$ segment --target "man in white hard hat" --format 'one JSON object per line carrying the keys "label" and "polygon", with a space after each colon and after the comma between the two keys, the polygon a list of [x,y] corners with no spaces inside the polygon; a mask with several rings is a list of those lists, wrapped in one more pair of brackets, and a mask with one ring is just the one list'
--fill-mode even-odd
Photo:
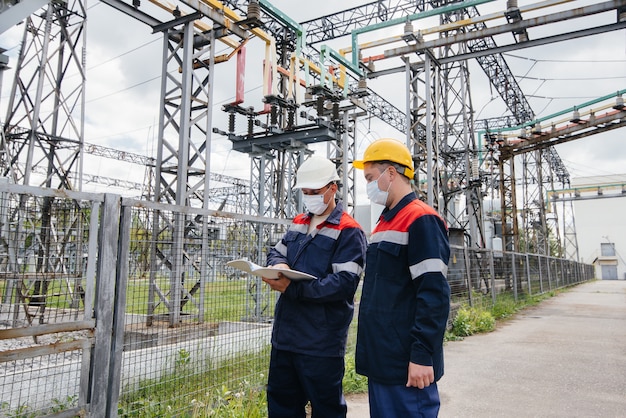
{"label": "man in white hard hat", "polygon": [[365,262],[366,238],[360,225],[344,210],[341,202],[335,199],[339,178],[334,164],[326,158],[311,157],[300,166],[297,172],[296,188],[301,190],[306,212],[295,217],[284,237],[268,252],[267,265],[294,269],[313,275],[318,279],[293,281],[281,275],[279,279],[263,279],[272,289],[281,293],[275,307],[271,354],[267,390],[269,418],[284,418],[305,417],[305,405],[310,401],[313,418],[346,417],[347,409],[342,389],[344,370],[344,359],[348,329],[353,316],[355,294]]}

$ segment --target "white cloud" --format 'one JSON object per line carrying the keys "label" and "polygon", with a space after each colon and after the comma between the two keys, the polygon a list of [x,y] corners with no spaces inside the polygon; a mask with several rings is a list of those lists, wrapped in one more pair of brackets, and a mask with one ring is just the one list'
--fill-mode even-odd
{"label": "white cloud", "polygon": [[[162,39],[160,34],[152,34],[150,28],[102,3],[97,3],[89,8],[87,60],[88,71],[86,141],[134,152],[155,155],[159,107],[160,76]],[[505,57],[514,75],[529,77],[518,81],[537,116],[541,117],[624,88],[626,69],[626,36],[621,31],[510,52]],[[571,170],[573,175],[585,164],[602,171],[619,170],[626,164],[622,129],[556,147],[563,160],[574,165]],[[502,102],[491,88],[482,70],[474,63],[470,63],[472,100],[478,118],[501,116],[507,112]],[[247,178],[249,174],[248,156],[231,150],[227,139],[214,135],[211,167],[215,171]],[[234,98],[234,64],[232,60],[216,67],[215,103],[213,114],[214,126],[226,130],[227,120],[220,106]],[[271,3],[296,21],[303,21],[358,5],[363,1],[321,2],[312,7],[303,7],[301,2],[277,0]],[[253,40],[249,43],[246,84],[246,106],[261,107],[261,42]],[[405,99],[403,74],[368,81],[371,87],[404,111]],[[405,135],[374,119],[364,120],[358,124],[358,138],[365,144],[358,147],[361,153],[367,143],[380,136],[393,136],[403,140]],[[12,48],[9,52],[12,62],[16,63],[21,27],[17,27],[1,35],[0,46]],[[482,14],[502,9],[504,2],[493,2],[477,7]],[[10,72],[6,72],[3,82],[1,107],[5,106],[10,84]],[[401,32],[402,27],[371,33],[369,38],[382,37]],[[328,43],[337,49],[350,45],[349,36]],[[616,16],[596,16],[599,24]],[[402,62],[396,59],[380,65],[397,66]],[[238,131],[245,129],[243,118],[238,118]],[[143,1],[142,6],[156,12],[154,7]],[[530,32],[531,38],[538,35],[542,28]],[[419,23],[437,25],[436,19]],[[519,1],[521,7],[531,1]],[[164,20],[168,14],[161,11],[161,16]],[[595,2],[579,1],[581,5]],[[218,50],[225,49],[218,43]]]}

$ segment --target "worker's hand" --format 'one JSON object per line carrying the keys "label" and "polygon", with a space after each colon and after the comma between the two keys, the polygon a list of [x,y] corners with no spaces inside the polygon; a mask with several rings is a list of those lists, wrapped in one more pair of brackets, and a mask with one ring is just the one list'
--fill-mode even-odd
{"label": "worker's hand", "polygon": [[434,370],[432,366],[425,366],[417,364],[410,362],[408,368],[408,379],[405,387],[417,387],[420,389],[427,387],[432,383],[434,383]]}
{"label": "worker's hand", "polygon": [[269,266],[268,266],[269,268],[286,269],[290,269],[290,266],[288,264],[284,263],[280,263],[275,265]]}
{"label": "worker's hand", "polygon": [[278,274],[279,278],[277,279],[273,279],[262,277],[262,281],[268,284],[272,290],[279,291],[277,292],[283,293],[291,283],[291,280],[289,279],[281,273]]}

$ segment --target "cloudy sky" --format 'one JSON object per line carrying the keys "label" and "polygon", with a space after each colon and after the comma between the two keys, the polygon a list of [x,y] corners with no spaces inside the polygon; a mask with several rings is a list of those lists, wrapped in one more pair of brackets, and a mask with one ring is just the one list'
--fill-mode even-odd
{"label": "cloudy sky", "polygon": [[[156,155],[161,51],[162,39],[147,27],[100,2],[90,2],[88,18],[86,142],[152,156]],[[537,116],[541,117],[626,88],[626,32],[622,30],[605,34],[506,53],[505,58]],[[573,177],[592,175],[610,175],[626,171],[625,132],[617,130],[557,146],[557,150]],[[503,102],[491,88],[482,69],[470,61],[471,94],[476,119],[507,115]],[[239,177],[248,178],[247,156],[230,150],[230,141],[217,136],[213,142],[214,155],[211,162],[213,171]],[[364,3],[359,1],[321,2],[315,8],[301,7],[302,3],[285,0],[275,0],[273,4],[296,21],[302,21]],[[214,126],[226,129],[226,120],[220,107],[234,98],[233,62],[218,65],[216,77]],[[246,87],[246,106],[261,107],[261,82],[259,78],[262,43],[249,42]],[[387,76],[370,83],[371,87],[400,108],[404,108],[403,76]],[[358,125],[358,135],[361,150],[370,142],[381,135],[403,138],[403,134],[376,120],[363,119]],[[0,46],[6,49],[12,63],[16,62],[22,30],[20,26],[0,35]],[[119,176],[120,170],[109,172],[110,160],[89,165],[90,174]],[[12,76],[11,70],[4,73],[0,104],[3,119]],[[504,0],[477,6],[482,15],[501,10],[505,5]],[[401,26],[373,33],[370,38],[381,38],[401,33]],[[598,24],[616,21],[612,13],[586,19],[596,19]],[[349,46],[349,37],[332,41],[331,46],[336,49]],[[137,173],[129,168],[127,178],[137,180]],[[398,58],[383,65],[396,66],[401,64]],[[576,1],[582,5],[599,1]],[[388,91],[397,91],[398,94],[384,95]],[[518,1],[520,7],[531,2]]]}
{"label": "cloudy sky", "polygon": [[[156,131],[158,126],[162,39],[159,34],[152,34],[150,28],[99,2],[89,2],[87,34],[86,142],[153,157],[157,151]],[[543,117],[626,88],[626,31],[619,31],[509,52],[504,56],[537,117]],[[588,176],[615,176],[626,172],[626,130],[620,129],[555,146],[573,179]],[[474,61],[469,61],[470,87],[475,119],[504,116],[508,113],[502,101],[491,87],[483,71]],[[230,141],[214,134],[212,142],[211,170],[218,173],[248,179],[249,175],[249,160],[247,155],[231,150]],[[272,4],[296,21],[300,22],[365,3],[361,1],[317,2],[314,7],[302,7],[303,1],[275,0]],[[261,77],[263,43],[252,38],[247,47],[246,86],[246,106],[261,107],[262,89]],[[234,61],[217,65],[215,89],[214,126],[226,130],[227,124],[221,105],[233,101],[235,92]],[[145,173],[141,167],[99,158],[86,163],[85,173],[142,183]],[[391,136],[403,139],[404,134],[375,119],[362,118],[356,127],[360,154],[369,143],[378,137]],[[371,80],[369,86],[398,107],[404,110],[405,94],[403,74]],[[11,68],[16,65],[23,24],[0,35],[0,47],[7,49]],[[9,70],[4,73],[0,101],[0,118],[4,119],[13,73]],[[373,40],[401,34],[404,28],[400,26],[370,33],[362,40]],[[585,249],[583,256],[588,259],[602,237],[615,235],[608,225],[606,231],[596,231],[590,247]],[[507,2],[501,0],[477,6],[481,15],[503,10]],[[617,17],[613,12],[591,17],[594,25],[614,23]],[[558,27],[529,29],[530,39],[540,34],[557,34]],[[350,38],[342,38],[328,43],[336,50],[350,46]],[[379,63],[391,67],[401,65],[400,58]],[[576,5],[599,4],[601,0],[577,0]],[[437,26],[437,20],[424,20],[421,27]],[[513,35],[507,34],[494,39],[509,43]],[[217,54],[228,53],[229,49],[218,43]],[[155,11],[148,1],[143,1],[142,8]],[[520,7],[534,2],[518,0]],[[585,228],[584,220],[578,220],[581,230]],[[552,7],[543,14],[561,10]],[[323,152],[323,144],[313,147]],[[243,128],[243,120],[239,120],[238,128]],[[622,245],[626,254],[626,240]],[[571,22],[560,25],[577,25]]]}

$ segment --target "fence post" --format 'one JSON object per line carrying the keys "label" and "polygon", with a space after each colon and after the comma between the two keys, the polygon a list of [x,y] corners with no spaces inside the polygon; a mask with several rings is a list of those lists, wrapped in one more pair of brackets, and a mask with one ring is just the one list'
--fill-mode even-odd
{"label": "fence post", "polygon": [[107,408],[107,417],[116,417],[120,390],[121,376],[121,369],[123,358],[125,323],[126,297],[128,285],[129,265],[130,243],[130,233],[132,222],[132,211],[130,206],[124,206],[121,212],[121,216],[119,222],[119,241],[115,284],[115,293],[113,325],[113,334],[111,354],[111,366],[108,385]]}
{"label": "fence post", "polygon": [[470,306],[473,306],[473,299],[471,279],[471,270],[470,272],[471,267],[469,263],[469,255],[468,248],[469,247],[465,246],[463,248],[465,268],[466,270],[466,278],[468,293],[468,301]]}
{"label": "fence post", "polygon": [[531,275],[530,268],[529,255],[527,254],[525,254],[526,264],[526,269],[528,285],[528,291],[529,295],[532,295],[532,290]]}
{"label": "fence post", "polygon": [[492,302],[494,306],[496,302],[495,275],[494,268],[494,256],[493,251],[489,252],[490,257],[489,259],[490,279],[491,284]]}
{"label": "fence post", "polygon": [[[89,230],[88,253],[85,276],[84,313],[83,320],[91,320],[94,313],[94,306],[96,299],[96,287],[97,267],[96,263],[98,251],[98,239],[99,221],[102,207],[101,202],[93,201],[91,204],[91,209],[89,217]],[[93,359],[93,347],[84,350],[81,366],[81,384],[79,390],[79,398],[81,406],[89,402],[91,363],[91,359]]]}
{"label": "fence post", "polygon": [[514,299],[517,303],[518,300],[517,283],[516,264],[515,253],[511,253],[511,269],[513,280],[513,289]]}
{"label": "fence post", "polygon": [[543,279],[542,262],[542,257],[540,256],[536,256],[536,257],[538,264],[538,269],[540,285],[540,292],[543,293],[544,293]]}
{"label": "fence post", "polygon": [[550,257],[546,257],[547,271],[548,280],[549,290],[553,290],[551,275],[550,261]]}
{"label": "fence post", "polygon": [[120,197],[112,194],[105,194],[99,230],[99,243],[97,264],[96,297],[96,302],[94,306],[94,315],[96,320],[95,341],[91,359],[92,367],[91,400],[90,415],[96,417],[107,417],[107,404],[111,359],[113,319],[114,320],[112,307],[115,299],[116,272],[117,264],[120,211]]}

